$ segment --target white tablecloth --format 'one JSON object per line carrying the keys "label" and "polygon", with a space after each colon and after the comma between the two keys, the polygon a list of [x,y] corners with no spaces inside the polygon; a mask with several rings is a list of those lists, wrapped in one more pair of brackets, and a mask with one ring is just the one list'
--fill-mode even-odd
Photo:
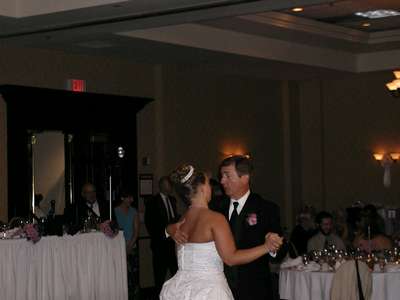
{"label": "white tablecloth", "polygon": [[14,240],[0,240],[0,300],[61,300],[65,299],[72,300],[108,300],[112,299],[123,300],[128,299],[127,282],[127,273],[125,243],[122,231],[113,239],[108,238],[103,233],[97,232],[72,236],[56,237],[58,236],[43,237],[36,245],[24,239]]}
{"label": "white tablecloth", "polygon": [[[307,272],[291,270],[280,270],[279,286],[280,298],[290,300],[329,300],[331,283],[334,275],[332,272]],[[373,272],[372,275],[373,288],[371,300],[400,300],[400,272],[394,273],[389,273]]]}

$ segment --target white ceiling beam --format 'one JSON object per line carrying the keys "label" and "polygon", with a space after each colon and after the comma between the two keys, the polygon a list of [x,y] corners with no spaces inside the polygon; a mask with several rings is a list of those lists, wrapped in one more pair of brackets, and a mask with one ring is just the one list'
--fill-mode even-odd
{"label": "white ceiling beam", "polygon": [[15,17],[17,14],[17,1],[19,0],[11,0],[7,1],[0,1],[0,16],[2,16]]}
{"label": "white ceiling beam", "polygon": [[[3,37],[12,40],[27,39],[28,42],[35,40],[36,35],[51,34],[51,31],[56,31],[60,34],[64,33],[81,35],[106,33],[150,28],[180,24],[198,22],[216,19],[269,11],[286,9],[295,6],[305,6],[332,2],[329,0],[270,0],[250,1],[252,2],[237,0],[160,0],[136,0],[134,1],[129,1],[124,5],[123,15],[114,15],[110,14],[109,18],[102,18],[101,22],[97,22],[93,23],[87,20],[76,20],[68,23],[64,21],[59,23],[55,21],[59,18],[63,19],[61,14],[56,20],[48,14],[49,22],[44,22],[46,26],[41,25],[35,26],[34,20],[32,20],[28,30],[19,31],[17,26],[15,32],[9,32]],[[178,11],[185,3],[184,10]],[[221,6],[215,7],[211,4],[217,4]],[[42,16],[44,21],[47,16]]]}
{"label": "white ceiling beam", "polygon": [[178,45],[228,53],[262,59],[266,59],[276,61],[281,61],[298,64],[328,68],[343,71],[356,72],[356,58],[354,54],[347,52],[316,47],[280,40],[215,28],[198,24],[184,24],[180,25],[144,30],[139,30],[119,33],[120,35],[135,38],[139,38]]}
{"label": "white ceiling beam", "polygon": [[38,1],[28,0],[3,0],[0,6],[0,16],[5,16],[17,18],[36,16],[86,8],[113,4],[118,3],[127,3],[126,8],[133,14],[142,14],[149,11],[158,12],[172,10],[179,8],[183,8],[198,7],[205,4],[210,5],[217,5],[222,3],[229,4],[240,4],[244,13],[251,13],[255,11],[265,11],[288,8],[296,6],[307,6],[311,5],[331,2],[331,0],[263,0],[255,1],[231,0],[205,0],[201,1],[191,0],[134,0],[65,0],[42,0]]}
{"label": "white ceiling beam", "polygon": [[382,51],[370,53],[363,53],[357,55],[357,72],[369,72],[385,70],[391,70],[400,68],[400,48],[395,50],[387,51]]}
{"label": "white ceiling beam", "polygon": [[398,29],[396,30],[389,30],[378,32],[374,32],[370,33],[370,35],[368,43],[371,44],[376,44],[390,42],[396,42],[400,41],[400,30]]}
{"label": "white ceiling beam", "polygon": [[264,25],[268,25],[289,30],[304,32],[325,37],[332,38],[354,42],[368,43],[369,35],[368,33],[359,30],[351,29],[344,27],[300,17],[293,16],[288,14],[276,12],[267,12],[263,13],[243,16],[239,16],[238,18]]}
{"label": "white ceiling beam", "polygon": [[18,18],[28,17],[47,14],[56,13],[73,10],[112,4],[126,2],[130,0],[70,0],[66,1],[42,0],[38,1],[26,0],[3,0],[4,3],[0,4],[0,16],[4,16]]}

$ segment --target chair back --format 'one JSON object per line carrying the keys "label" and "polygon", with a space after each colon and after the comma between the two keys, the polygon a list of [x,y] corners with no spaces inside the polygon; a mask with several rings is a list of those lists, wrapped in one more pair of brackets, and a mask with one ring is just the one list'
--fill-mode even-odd
{"label": "chair back", "polygon": [[[372,292],[372,276],[370,271],[368,267],[364,262],[358,261],[358,273],[357,270],[357,266],[356,265],[357,261],[349,260],[342,264],[336,272],[333,278],[330,293],[330,300],[370,300]],[[362,294],[363,295],[358,291],[362,290]]]}

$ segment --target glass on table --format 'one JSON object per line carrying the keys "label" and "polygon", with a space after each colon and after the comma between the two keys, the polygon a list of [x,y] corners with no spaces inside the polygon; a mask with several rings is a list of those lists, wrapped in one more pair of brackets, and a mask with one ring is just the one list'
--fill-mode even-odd
{"label": "glass on table", "polygon": [[7,237],[7,232],[9,229],[9,228],[8,224],[4,223],[5,224],[1,224],[0,227],[0,239],[6,239]]}
{"label": "glass on table", "polygon": [[382,257],[378,259],[379,267],[381,272],[385,272],[385,267],[387,263],[387,260],[383,257]]}

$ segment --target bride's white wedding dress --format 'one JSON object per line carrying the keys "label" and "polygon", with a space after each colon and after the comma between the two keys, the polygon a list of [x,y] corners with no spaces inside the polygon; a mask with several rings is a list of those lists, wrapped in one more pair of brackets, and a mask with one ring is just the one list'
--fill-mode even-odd
{"label": "bride's white wedding dress", "polygon": [[227,283],[223,270],[223,263],[216,249],[214,241],[205,243],[187,243],[183,245],[177,245],[178,272],[171,279],[164,283],[160,296],[160,300],[232,300],[234,299]]}

